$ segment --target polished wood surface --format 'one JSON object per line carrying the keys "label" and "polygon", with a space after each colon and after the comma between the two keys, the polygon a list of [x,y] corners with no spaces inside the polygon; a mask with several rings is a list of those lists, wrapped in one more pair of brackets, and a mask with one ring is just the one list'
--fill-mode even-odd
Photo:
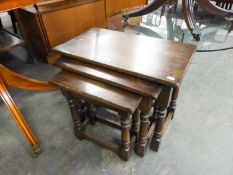
{"label": "polished wood surface", "polygon": [[72,59],[66,58],[62,58],[53,64],[56,66],[64,70],[67,70],[83,76],[85,76],[107,84],[115,86],[129,91],[137,93],[141,95],[149,97],[155,99],[157,99],[162,89],[162,87],[154,83],[142,80],[134,77],[119,73],[106,69],[80,61]]}
{"label": "polished wood surface", "polygon": [[40,2],[36,3],[37,9],[34,6],[30,6],[24,7],[24,9],[32,13],[34,13],[39,14],[52,12],[65,9],[68,8],[70,8],[81,5],[88,3],[96,2],[102,0],[47,0],[49,1]]}
{"label": "polished wood surface", "polygon": [[[151,82],[163,85],[163,90],[155,104],[154,113],[154,119],[151,120],[151,125],[149,125],[149,113],[153,104],[153,99],[148,96],[141,94],[143,98],[139,106],[140,112],[140,127],[136,149],[136,153],[141,157],[145,156],[149,140],[153,135],[153,140],[151,145],[151,149],[158,151],[162,139],[163,133],[167,125],[173,116],[176,105],[176,101],[181,81],[195,51],[196,47],[192,45],[166,41],[147,37],[128,34],[100,29],[93,29],[55,48],[55,53],[59,53],[65,57],[56,63],[58,67],[75,73],[84,76],[101,81],[106,84],[110,84],[113,86],[120,87],[132,92],[139,93],[135,90],[138,84],[132,83],[130,86],[129,79],[127,80],[114,76],[120,74],[135,79],[136,77],[145,81],[152,80]],[[166,78],[162,77],[165,72],[168,76]],[[101,70],[108,70],[108,72],[103,71]]]}
{"label": "polished wood surface", "polygon": [[27,5],[32,4],[39,1],[40,0],[1,0],[0,5],[0,12],[2,11],[6,11],[17,8],[22,7]]}
{"label": "polished wood surface", "polygon": [[62,55],[74,58],[86,62],[134,76],[166,85],[179,86],[182,79],[196,49],[196,46],[192,45],[158,39],[142,36],[107,30],[103,29],[94,28],[73,39],[54,48],[53,51]]}
{"label": "polished wood surface", "polygon": [[[17,106],[14,102],[7,90],[7,86],[1,73],[0,71],[0,96],[3,101],[11,114],[13,118],[16,122],[22,132],[27,140],[32,146],[34,150],[34,156],[38,156],[42,151],[39,145],[37,140],[32,131],[24,119]],[[36,147],[36,151],[35,149]]]}
{"label": "polished wood surface", "polygon": [[139,105],[140,113],[134,115],[133,120],[135,124],[132,129],[132,133],[136,135],[136,130],[138,131],[139,127],[136,125],[139,121],[140,117],[140,125],[141,125],[139,133],[139,141],[137,145],[136,152],[141,157],[145,156],[147,148],[147,144],[152,136],[155,126],[155,123],[152,123],[150,128],[149,125],[149,116],[148,114],[150,111],[154,100],[158,98],[161,92],[162,88],[154,83],[142,80],[137,78],[113,71],[109,70],[93,65],[82,62],[74,59],[66,58],[62,58],[53,64],[63,70],[70,71],[74,73],[78,76],[79,75],[87,77],[122,89],[142,95],[143,99]]}
{"label": "polished wood surface", "polygon": [[53,78],[50,82],[51,83],[74,93],[85,99],[94,99],[95,102],[101,104],[105,104],[105,106],[109,106],[111,108],[120,110],[132,113],[135,111],[139,104],[141,99],[141,97],[132,93],[128,92],[122,90],[91,79],[84,77],[76,75],[76,74],[65,71],[62,71]]}
{"label": "polished wood surface", "polygon": [[35,55],[45,62],[47,61],[46,56],[48,55],[49,51],[47,45],[40,23],[39,19],[36,15],[29,12],[21,9],[16,9],[15,12],[18,24],[19,24],[20,31],[21,31],[25,41],[28,44],[32,51],[34,55]]}
{"label": "polished wood surface", "polygon": [[14,102],[7,90],[7,88],[11,86],[28,90],[53,90],[57,89],[53,86],[48,84],[47,82],[39,81],[27,78],[12,71],[0,64],[0,96],[6,105],[12,116],[15,120],[17,124],[28,141],[32,146],[34,151],[34,156],[38,156],[42,151],[40,147],[36,138],[28,125],[24,119],[17,106]]}
{"label": "polished wood surface", "polygon": [[[50,85],[46,82],[34,80],[33,79],[27,78],[12,71],[0,64],[0,96],[3,101],[7,107],[9,111],[19,127],[29,143],[31,144],[34,152],[34,157],[36,157],[40,155],[42,151],[42,150],[37,140],[29,126],[24,119],[17,106],[14,102],[7,90],[8,87],[13,86],[17,88],[20,88],[28,90],[52,90],[56,89],[54,86]],[[13,48],[21,44],[22,42],[23,41],[6,32],[5,30],[1,29],[0,32],[0,53],[2,52],[9,51],[9,49]],[[30,0],[17,0],[19,1],[13,0],[2,0],[0,3],[0,11],[3,10],[8,10],[31,3],[35,2],[36,1]]]}
{"label": "polished wood surface", "polygon": [[18,38],[4,30],[0,28],[0,53],[5,52],[7,52],[14,48],[20,46],[21,44],[22,46],[24,42],[23,40]]}
{"label": "polished wood surface", "polygon": [[30,45],[34,54],[40,58],[44,61],[50,62],[51,47],[52,48],[80,34],[93,27],[98,27],[105,28],[106,24],[105,5],[104,0],[68,0],[66,1],[54,1],[48,4],[38,5],[38,11],[36,11],[34,7],[28,7],[17,10],[16,14],[19,24],[20,28],[25,39]]}
{"label": "polished wood surface", "polygon": [[[139,126],[138,119],[139,116],[138,111],[138,107],[141,101],[141,96],[122,90],[112,86],[90,79],[64,70],[54,76],[54,78],[49,82],[60,87],[63,93],[66,97],[70,108],[74,124],[74,129],[76,137],[80,140],[84,138],[111,150],[118,153],[121,158],[126,161],[129,160],[130,156],[131,149],[133,145],[136,140],[136,136],[134,132],[138,131]],[[103,138],[99,138],[92,134],[90,134],[85,131],[89,123],[95,124],[95,121],[98,121],[104,124],[106,124],[121,131],[121,141],[120,145],[118,145],[104,141]],[[101,118],[96,117],[96,113],[94,107],[96,104],[112,109],[118,112],[121,122],[121,126],[115,123],[105,119],[105,117]],[[88,115],[87,113],[87,118],[82,121],[81,115],[82,109],[82,100],[85,100],[87,107]],[[135,113],[133,123],[132,121],[133,130],[130,129],[131,126],[132,114]]]}
{"label": "polished wood surface", "polygon": [[[46,38],[49,44],[50,49],[86,31],[92,27],[106,27],[106,19],[104,9],[105,11],[104,5],[104,1],[102,0],[101,1],[91,2],[93,3],[88,3],[72,8],[70,8],[62,10],[44,14],[41,15],[41,19],[43,22],[43,27],[46,32]],[[66,19],[64,20],[57,20],[58,18],[62,19]],[[92,14],[94,15],[90,15],[90,12],[94,13]]]}

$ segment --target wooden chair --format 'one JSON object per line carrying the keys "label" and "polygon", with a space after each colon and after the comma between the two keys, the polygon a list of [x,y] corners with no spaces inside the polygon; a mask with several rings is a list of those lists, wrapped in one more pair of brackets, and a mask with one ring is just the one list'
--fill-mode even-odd
{"label": "wooden chair", "polygon": [[142,8],[128,12],[124,14],[123,15],[124,22],[127,22],[128,19],[132,17],[142,16],[150,13],[154,11],[155,11],[161,7],[165,5],[170,5],[172,6],[176,4],[177,2],[177,0],[154,0],[149,4],[147,5]]}
{"label": "wooden chair", "polygon": [[233,0],[211,0],[216,2],[216,6],[217,6],[226,10],[233,10],[232,7],[233,9]]}
{"label": "wooden chair", "polygon": [[[188,28],[191,32],[193,36],[196,40],[200,40],[200,32],[198,32],[198,27],[196,24],[195,18],[194,15],[194,7],[198,5],[211,14],[218,15],[216,16],[221,16],[230,21],[231,21],[231,25],[228,31],[229,32],[231,32],[233,29],[233,11],[228,9],[228,5],[230,7],[232,7],[233,0],[213,0],[217,3],[216,4],[215,6],[210,0],[182,0],[182,2],[184,17],[186,24]],[[227,6],[224,5],[224,4],[227,4]],[[227,9],[225,8],[224,7],[227,7]],[[222,4],[223,4],[223,6],[221,6]]]}

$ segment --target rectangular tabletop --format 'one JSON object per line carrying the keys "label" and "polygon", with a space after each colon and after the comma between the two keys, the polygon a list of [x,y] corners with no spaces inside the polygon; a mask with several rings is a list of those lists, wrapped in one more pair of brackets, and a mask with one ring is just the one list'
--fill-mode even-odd
{"label": "rectangular tabletop", "polygon": [[186,44],[143,36],[107,30],[103,29],[94,28],[54,48],[53,51],[62,55],[74,58],[86,62],[123,73],[166,85],[178,86],[180,83],[196,49],[196,46],[190,44]]}

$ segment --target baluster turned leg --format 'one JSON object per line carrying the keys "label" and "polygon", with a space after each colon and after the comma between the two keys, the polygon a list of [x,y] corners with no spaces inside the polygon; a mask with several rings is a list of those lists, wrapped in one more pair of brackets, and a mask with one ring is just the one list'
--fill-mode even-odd
{"label": "baluster turned leg", "polygon": [[171,91],[172,93],[172,88],[168,87],[164,87],[161,94],[160,95],[156,103],[156,109],[158,109],[157,117],[156,122],[156,124],[153,137],[152,136],[150,147],[151,149],[157,152],[158,150],[162,139],[164,126],[166,119],[168,106],[170,101]]}
{"label": "baluster turned leg", "polygon": [[141,112],[140,115],[140,123],[139,138],[136,147],[136,154],[142,157],[145,156],[147,148],[148,142],[147,133],[148,135],[149,125],[149,118],[148,114],[151,108],[153,101],[152,99],[143,99],[140,105]]}
{"label": "baluster turned leg", "polygon": [[176,104],[179,92],[179,87],[174,87],[173,89],[171,101],[168,109],[168,113],[171,112],[173,112],[172,119],[173,119],[176,107]]}
{"label": "baluster turned leg", "polygon": [[132,135],[138,136],[139,129],[140,125],[140,111],[138,108],[133,115],[132,118],[131,134]]}
{"label": "baluster turned leg", "polygon": [[82,139],[83,139],[81,128],[82,125],[81,118],[82,104],[80,99],[75,98],[75,96],[71,93],[64,91],[62,91],[63,94],[67,99],[70,109],[74,125],[74,132],[76,137],[81,140]]}
{"label": "baluster turned leg", "polygon": [[156,120],[158,116],[159,107],[156,101],[155,100],[154,104],[153,112],[152,117],[151,121],[152,120],[151,122],[156,122]]}
{"label": "baluster turned leg", "polygon": [[157,152],[159,148],[161,142],[162,136],[163,126],[166,119],[166,108],[160,108],[158,112],[158,116],[156,120],[156,125],[154,134],[152,138],[150,148],[155,151]]}
{"label": "baluster turned leg", "polygon": [[93,126],[96,122],[96,109],[94,105],[95,104],[89,103],[87,103],[87,115],[89,119],[90,117],[90,122]]}
{"label": "baluster turned leg", "polygon": [[122,159],[126,161],[129,160],[130,156],[130,137],[131,139],[130,134],[130,121],[131,115],[127,113],[125,114],[119,114],[121,117],[121,128],[122,126],[121,135],[121,140],[122,144],[121,142],[120,154],[119,154]]}

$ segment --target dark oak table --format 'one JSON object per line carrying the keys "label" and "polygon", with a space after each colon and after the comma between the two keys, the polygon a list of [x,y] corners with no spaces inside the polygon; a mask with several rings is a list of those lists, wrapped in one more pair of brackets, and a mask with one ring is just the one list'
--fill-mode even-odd
{"label": "dark oak table", "polygon": [[[196,46],[192,45],[158,39],[137,35],[129,34],[102,29],[94,28],[69,41],[54,48],[53,51],[65,57],[71,58],[113,71],[117,72],[147,81],[156,83],[162,85],[163,89],[155,105],[156,113],[154,117],[156,120],[156,125],[154,135],[151,142],[151,148],[157,152],[161,141],[162,135],[170,119],[174,112],[180,84],[196,49]],[[153,103],[148,101],[148,105]]]}
{"label": "dark oak table", "polygon": [[102,29],[93,28],[85,33],[76,37],[69,41],[54,48],[53,51],[62,55],[71,57],[83,61],[134,76],[166,85],[173,86],[179,86],[180,83],[197,46],[158,39],[137,35],[130,34]]}

